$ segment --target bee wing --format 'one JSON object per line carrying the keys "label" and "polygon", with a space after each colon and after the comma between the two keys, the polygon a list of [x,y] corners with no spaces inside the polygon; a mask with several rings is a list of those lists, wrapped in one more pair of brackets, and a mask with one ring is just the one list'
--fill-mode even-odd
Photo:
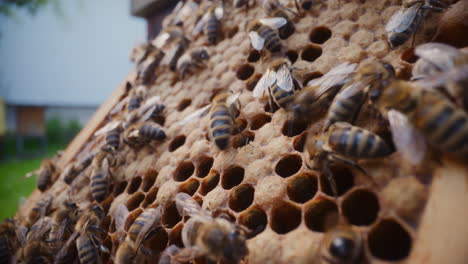
{"label": "bee wing", "polygon": [[201,216],[199,215],[205,216],[210,215],[206,212],[208,211],[203,210],[199,204],[189,195],[185,193],[178,193],[175,198],[176,206],[180,216],[188,216],[192,217],[197,216]]}
{"label": "bee wing", "polygon": [[127,96],[114,106],[110,112],[109,113],[110,117],[111,116],[122,111],[122,110],[128,102],[129,101],[129,97]]}
{"label": "bee wing", "polygon": [[388,113],[388,118],[390,125],[393,141],[397,149],[403,156],[407,160],[413,165],[417,165],[421,162],[425,155],[426,151],[426,144],[425,139],[422,133],[417,130],[409,121],[405,115],[395,110],[390,110]]}
{"label": "bee wing", "polygon": [[174,58],[176,54],[178,49],[178,45],[173,45],[167,52],[167,56],[164,56],[161,62],[162,65],[169,65],[172,59]]}
{"label": "bee wing", "polygon": [[152,221],[146,221],[141,230],[135,242],[137,248],[139,248],[144,239],[146,239],[149,232],[151,230],[155,227],[156,227],[155,224],[159,224],[160,223],[161,213],[161,207],[157,206],[155,214],[157,215],[152,216]]}
{"label": "bee wing", "polygon": [[265,40],[256,32],[255,31],[251,31],[250,33],[249,31],[249,37],[252,45],[254,49],[255,49],[259,51],[263,49],[264,44]]}
{"label": "bee wing", "polygon": [[258,98],[262,96],[265,90],[266,90],[276,82],[276,72],[269,70],[268,70],[260,79],[256,85],[252,93],[253,97]]}
{"label": "bee wing", "polygon": [[363,88],[368,84],[360,81],[355,81],[345,87],[339,92],[335,98],[335,100],[341,100],[345,98],[349,98],[358,93],[359,91],[360,93],[363,89]]}
{"label": "bee wing", "polygon": [[114,129],[118,127],[121,123],[121,121],[114,121],[107,123],[107,124],[98,130],[94,133],[94,136],[98,136]]}
{"label": "bee wing", "polygon": [[26,238],[28,230],[29,229],[24,226],[16,226],[15,230],[15,234],[21,246],[24,246],[26,243]]}
{"label": "bee wing", "polygon": [[400,33],[404,31],[410,27],[419,11],[421,7],[419,4],[415,4],[410,7],[406,8],[401,8],[396,12],[394,13],[387,23],[385,29],[388,32],[393,32]]}
{"label": "bee wing", "polygon": [[197,23],[194,28],[192,32],[192,36],[194,37],[200,34],[202,31],[205,25],[209,18],[210,14],[209,12],[207,13],[205,13],[202,17]]}
{"label": "bee wing", "polygon": [[204,116],[208,113],[211,106],[211,104],[208,104],[208,105],[201,108],[190,114],[180,121],[178,123],[179,125],[183,125],[194,121]]}
{"label": "bee wing", "polygon": [[226,102],[227,106],[229,106],[236,102],[238,99],[240,95],[240,93],[236,93],[231,95],[227,98]]}
{"label": "bee wing", "polygon": [[138,109],[139,114],[137,114],[141,117],[140,119],[141,121],[145,121],[148,120],[151,115],[156,107],[157,102],[158,103],[162,101],[161,100],[160,96],[154,96],[152,97],[147,99],[143,105]]}
{"label": "bee wing", "polygon": [[276,73],[276,81],[278,85],[282,90],[287,91],[291,91],[293,88],[293,81],[290,69],[285,65],[282,66]]}
{"label": "bee wing", "polygon": [[126,206],[120,203],[116,210],[115,214],[115,218],[114,220],[117,233],[122,234],[126,231],[124,229],[125,225],[125,222],[129,214],[129,212]]}
{"label": "bee wing", "polygon": [[287,24],[287,20],[285,18],[281,17],[275,17],[271,18],[263,18],[258,20],[263,24],[273,28],[277,29]]}
{"label": "bee wing", "polygon": [[415,48],[415,54],[421,58],[425,59],[434,64],[438,68],[442,71],[444,71],[454,67],[454,62],[456,61],[457,57],[462,56],[462,53],[457,49],[451,46],[445,44],[437,43],[427,43],[420,45]]}
{"label": "bee wing", "polygon": [[67,255],[72,243],[73,243],[79,234],[79,232],[74,232],[67,240],[63,245],[55,256],[55,262],[53,263],[64,263],[62,262]]}
{"label": "bee wing", "polygon": [[217,20],[221,20],[223,18],[224,12],[224,8],[221,6],[217,6],[219,7],[215,8],[214,13],[217,19]]}
{"label": "bee wing", "polygon": [[317,86],[321,87],[317,90],[317,94],[322,94],[332,87],[339,85],[343,85],[352,75],[355,71],[358,65],[355,63],[350,64],[349,62],[345,62],[333,68],[323,76],[319,78],[311,80],[307,84],[307,86]]}
{"label": "bee wing", "polygon": [[167,32],[163,32],[165,33],[162,33],[158,36],[152,41],[152,44],[158,48],[162,48],[167,42],[171,37],[169,33]]}

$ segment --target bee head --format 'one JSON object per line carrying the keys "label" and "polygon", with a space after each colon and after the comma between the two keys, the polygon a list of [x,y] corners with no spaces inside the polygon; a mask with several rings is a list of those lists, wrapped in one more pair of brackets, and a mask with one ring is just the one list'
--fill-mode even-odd
{"label": "bee head", "polygon": [[224,248],[224,256],[225,260],[238,261],[244,257],[248,252],[246,245],[245,238],[244,234],[237,229],[236,229],[230,233],[227,237],[228,241],[228,246]]}
{"label": "bee head", "polygon": [[344,261],[348,260],[352,258],[354,254],[355,244],[353,240],[349,238],[342,236],[338,236],[331,240],[331,241],[328,248],[330,255],[334,257],[343,261]]}

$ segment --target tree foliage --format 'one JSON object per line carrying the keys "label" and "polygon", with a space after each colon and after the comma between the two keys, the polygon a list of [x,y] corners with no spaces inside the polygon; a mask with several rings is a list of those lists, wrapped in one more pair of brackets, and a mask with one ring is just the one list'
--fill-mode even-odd
{"label": "tree foliage", "polygon": [[15,8],[19,8],[28,10],[31,14],[35,14],[39,9],[47,4],[51,0],[0,0],[0,15],[8,15],[6,16],[12,15],[13,9]]}

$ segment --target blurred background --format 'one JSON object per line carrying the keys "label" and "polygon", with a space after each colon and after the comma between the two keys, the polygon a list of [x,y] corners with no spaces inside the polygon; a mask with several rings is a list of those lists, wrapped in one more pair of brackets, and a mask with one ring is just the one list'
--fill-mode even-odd
{"label": "blurred background", "polygon": [[25,174],[38,168],[42,159],[55,154],[59,150],[63,150],[90,118],[97,109],[123,80],[133,67],[128,58],[133,46],[146,40],[148,32],[146,20],[131,15],[131,0],[0,0],[0,178],[0,220],[6,217],[13,216],[22,197],[28,197],[35,187],[36,177],[24,178]]}

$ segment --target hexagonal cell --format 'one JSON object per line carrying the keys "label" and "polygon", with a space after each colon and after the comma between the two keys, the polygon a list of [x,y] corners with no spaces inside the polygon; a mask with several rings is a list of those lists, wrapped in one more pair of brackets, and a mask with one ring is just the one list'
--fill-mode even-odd
{"label": "hexagonal cell", "polygon": [[125,231],[129,231],[128,230],[133,223],[143,211],[141,208],[139,208],[131,212],[130,213],[126,219],[125,222],[124,227]]}
{"label": "hexagonal cell", "polygon": [[162,213],[161,222],[165,227],[171,228],[173,227],[182,220],[182,217],[179,215],[175,202],[170,202],[164,209]]}
{"label": "hexagonal cell", "polygon": [[[333,166],[329,166],[333,176],[332,176],[334,180],[337,187],[338,196],[342,195],[354,186],[354,174],[349,168],[342,166],[337,166],[339,165]],[[320,178],[320,185],[321,191],[327,194],[327,195],[334,196],[329,180],[328,180],[323,173]]]}
{"label": "hexagonal cell", "polygon": [[363,225],[369,225],[373,223],[376,219],[380,208],[377,196],[373,192],[363,189],[355,190],[347,195],[345,197],[342,204],[342,210],[343,214],[348,220],[351,224],[360,226]]}
{"label": "hexagonal cell", "polygon": [[132,178],[132,179],[129,186],[128,185],[127,192],[128,194],[132,194],[136,192],[139,188],[142,182],[142,180],[140,176]]}
{"label": "hexagonal cell", "polygon": [[231,143],[232,141],[232,144],[233,148],[237,149],[243,147],[247,145],[255,139],[255,135],[253,132],[249,131],[245,131],[233,137]]}
{"label": "hexagonal cell", "polygon": [[181,234],[184,226],[184,222],[183,224],[182,222],[178,224],[171,229],[169,235],[169,244],[174,244],[180,248],[182,248],[184,247]]}
{"label": "hexagonal cell", "polygon": [[266,228],[267,224],[267,215],[264,210],[257,206],[252,206],[254,207],[251,207],[247,210],[241,213],[239,217],[239,222],[240,224],[245,226],[251,230],[252,230],[252,233],[248,234],[248,238],[251,238],[261,233]]}
{"label": "hexagonal cell", "polygon": [[294,64],[297,61],[298,57],[298,53],[294,50],[287,50],[285,54],[290,62],[292,63],[290,64]]}
{"label": "hexagonal cell", "polygon": [[271,116],[263,113],[261,113],[252,117],[251,123],[250,124],[250,128],[253,130],[257,130],[264,126],[267,123],[271,122]]}
{"label": "hexagonal cell", "polygon": [[412,245],[412,240],[410,235],[397,221],[390,219],[383,219],[371,229],[368,235],[368,245],[372,255],[380,259],[387,261],[399,261],[409,256]]}
{"label": "hexagonal cell", "polygon": [[336,204],[332,201],[324,198],[319,199],[315,200],[306,205],[304,217],[306,226],[311,230],[317,232],[325,232],[328,228],[333,226],[338,223],[338,208]]}
{"label": "hexagonal cell", "polygon": [[312,62],[319,58],[322,54],[322,49],[320,46],[312,44],[310,44],[303,49],[301,53],[301,59],[310,62]]}
{"label": "hexagonal cell", "polygon": [[244,170],[243,168],[239,166],[233,165],[224,170],[224,172],[222,176],[221,183],[222,188],[228,190],[240,184],[242,181],[244,177]]}
{"label": "hexagonal cell", "polygon": [[141,187],[142,191],[147,192],[154,184],[158,175],[158,173],[157,171],[153,169],[150,169],[146,171],[144,175],[142,185]]}
{"label": "hexagonal cell", "polygon": [[270,225],[273,231],[279,234],[285,234],[293,230],[299,226],[301,222],[301,208],[289,202],[282,201],[277,203],[274,207],[271,212],[271,220]]}
{"label": "hexagonal cell", "polygon": [[298,135],[305,131],[307,128],[308,124],[304,121],[297,119],[288,119],[283,125],[282,129],[281,130],[282,134],[288,137],[293,137]]}
{"label": "hexagonal cell", "polygon": [[311,80],[319,78],[323,76],[323,74],[322,73],[318,71],[313,71],[315,72],[311,72],[305,75],[302,85],[303,83],[303,86],[307,86],[307,85]]}
{"label": "hexagonal cell", "polygon": [[193,163],[190,161],[184,161],[179,164],[174,173],[174,180],[180,182],[187,180],[194,172],[195,168]]}
{"label": "hexagonal cell", "polygon": [[200,160],[200,161],[197,167],[196,176],[200,178],[203,178],[208,175],[213,165],[214,161],[215,160],[211,157],[203,156]]}
{"label": "hexagonal cell", "polygon": [[196,193],[197,190],[200,185],[200,184],[197,179],[192,179],[189,179],[183,183],[179,186],[179,192],[183,192],[188,194],[191,196]]}
{"label": "hexagonal cell", "polygon": [[287,193],[289,198],[293,201],[299,203],[304,203],[312,199],[318,190],[318,180],[313,174],[304,172],[289,178],[287,186]]}
{"label": "hexagonal cell", "polygon": [[145,196],[142,192],[138,192],[136,193],[135,193],[129,197],[126,203],[126,206],[129,211],[133,211],[134,209],[138,208],[143,201],[145,197]]}
{"label": "hexagonal cell", "polygon": [[323,26],[319,26],[319,27],[314,28],[309,35],[309,40],[313,43],[319,44],[323,44],[325,42],[329,39],[330,39],[332,35],[332,30],[327,27]]}
{"label": "hexagonal cell", "polygon": [[414,52],[414,48],[411,48],[407,49],[401,53],[401,60],[406,62],[410,64],[411,64],[415,63],[418,59],[419,58]]}
{"label": "hexagonal cell", "polygon": [[280,176],[286,178],[291,176],[298,172],[302,166],[302,159],[300,155],[294,154],[287,154],[282,157],[278,162],[275,167],[275,172]]}
{"label": "hexagonal cell", "polygon": [[180,112],[184,110],[189,106],[190,106],[190,105],[192,101],[190,100],[192,99],[186,98],[182,100],[181,100],[177,106],[176,110]]}
{"label": "hexagonal cell", "polygon": [[252,49],[249,53],[248,57],[247,58],[248,62],[252,62],[250,63],[256,62],[260,59],[261,55],[260,52],[254,49]]}
{"label": "hexagonal cell", "polygon": [[242,184],[232,189],[229,195],[229,206],[233,211],[238,212],[242,211],[248,208],[252,203],[254,199],[254,188],[250,185],[246,184]]}
{"label": "hexagonal cell", "polygon": [[247,121],[245,119],[239,118],[235,120],[235,129],[234,134],[236,134],[242,132],[247,126]]}
{"label": "hexagonal cell", "polygon": [[253,91],[256,85],[261,78],[262,76],[262,74],[258,73],[256,73],[253,75],[247,80],[246,85],[246,89],[249,91]]}
{"label": "hexagonal cell", "polygon": [[178,135],[180,136],[176,136],[171,142],[168,147],[169,152],[172,152],[176,150],[180,147],[185,144],[186,136],[184,135]]}
{"label": "hexagonal cell", "polygon": [[255,71],[254,67],[249,64],[244,64],[238,67],[236,74],[237,78],[244,81],[248,79],[253,75]]}
{"label": "hexagonal cell", "polygon": [[236,24],[235,26],[231,27],[227,30],[226,31],[226,36],[227,38],[231,38],[235,36],[238,32],[239,28]]}
{"label": "hexagonal cell", "polygon": [[307,137],[307,133],[303,133],[298,136],[294,138],[293,143],[293,147],[296,151],[301,152],[305,151],[304,150],[305,144]]}
{"label": "hexagonal cell", "polygon": [[283,26],[282,27],[278,29],[279,37],[284,40],[285,39],[289,38],[293,33],[294,35],[295,29],[294,25],[292,22],[288,21],[288,23]]}
{"label": "hexagonal cell", "polygon": [[162,227],[157,227],[149,233],[149,235],[144,239],[142,243],[142,247],[144,247],[148,250],[152,250],[150,251],[155,253],[153,254],[158,254],[162,252],[167,247],[169,239],[169,237],[166,230]]}
{"label": "hexagonal cell", "polygon": [[107,215],[102,221],[101,225],[101,229],[106,232],[109,232],[111,228],[111,225],[112,219],[110,215]]}
{"label": "hexagonal cell", "polygon": [[220,179],[220,177],[219,173],[215,171],[211,171],[211,172],[208,176],[204,178],[201,184],[200,193],[200,194],[204,196],[214,189],[218,184]]}
{"label": "hexagonal cell", "polygon": [[126,188],[128,183],[125,181],[118,183],[114,185],[113,194],[115,198],[117,196],[124,192],[125,188]]}
{"label": "hexagonal cell", "polygon": [[150,189],[148,193],[147,193],[145,198],[141,206],[144,208],[148,207],[150,205],[156,200],[157,194],[159,189],[156,187],[152,187],[154,188]]}

